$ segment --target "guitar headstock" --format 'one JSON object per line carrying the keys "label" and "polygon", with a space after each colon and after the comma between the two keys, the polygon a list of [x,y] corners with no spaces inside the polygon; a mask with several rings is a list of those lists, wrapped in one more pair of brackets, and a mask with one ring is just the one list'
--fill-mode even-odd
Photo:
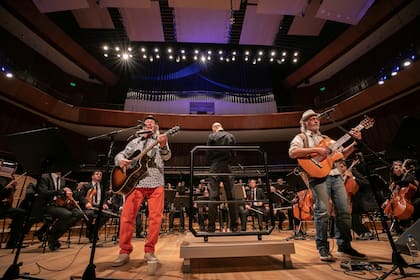
{"label": "guitar headstock", "polygon": [[180,132],[181,129],[180,126],[175,126],[173,127],[164,133],[167,135],[174,135]]}
{"label": "guitar headstock", "polygon": [[366,129],[368,129],[372,127],[375,122],[374,118],[369,117],[365,116],[365,120],[364,118],[360,123],[360,125],[364,127]]}

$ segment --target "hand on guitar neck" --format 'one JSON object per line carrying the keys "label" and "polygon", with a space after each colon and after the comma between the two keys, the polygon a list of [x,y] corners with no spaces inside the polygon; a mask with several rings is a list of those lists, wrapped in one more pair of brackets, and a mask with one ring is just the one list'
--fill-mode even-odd
{"label": "hand on guitar neck", "polygon": [[354,139],[361,140],[361,130],[370,128],[374,122],[372,118],[365,118],[357,127],[353,128],[347,133],[339,139],[335,141],[327,137],[320,141],[316,147],[308,148],[302,148],[301,151],[306,151],[305,155],[297,155],[297,159],[300,166],[307,172],[310,177],[317,178],[322,178],[327,176],[331,170],[335,162],[350,155],[354,151],[355,141],[340,151],[340,147],[349,140],[353,138]]}

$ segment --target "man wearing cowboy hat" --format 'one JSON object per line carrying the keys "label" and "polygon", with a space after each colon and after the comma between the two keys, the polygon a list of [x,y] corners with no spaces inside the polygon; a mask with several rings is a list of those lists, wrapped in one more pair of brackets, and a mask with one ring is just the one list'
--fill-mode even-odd
{"label": "man wearing cowboy hat", "polygon": [[[366,259],[365,255],[358,252],[351,245],[351,216],[345,186],[339,171],[334,165],[328,175],[322,178],[309,178],[309,186],[313,194],[315,203],[314,218],[316,233],[315,241],[320,257],[321,261],[333,261],[335,260],[330,251],[329,244],[327,239],[328,233],[328,223],[330,219],[330,210],[329,201],[332,200],[336,217],[336,240],[338,247],[337,254],[359,259]],[[290,158],[303,158],[310,159],[316,157],[322,161],[330,155],[331,151],[328,147],[324,147],[319,143],[327,137],[319,132],[320,124],[320,120],[319,115],[311,109],[304,112],[300,120],[301,132],[294,137],[290,143],[289,154]],[[339,149],[345,158],[353,152],[356,141],[346,147],[342,147]],[[349,134],[356,139],[361,139],[361,132],[353,128]]]}

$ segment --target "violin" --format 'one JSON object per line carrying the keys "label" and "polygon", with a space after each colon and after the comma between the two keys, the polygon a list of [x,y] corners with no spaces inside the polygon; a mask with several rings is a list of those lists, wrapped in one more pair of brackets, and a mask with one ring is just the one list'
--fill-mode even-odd
{"label": "violin", "polygon": [[91,203],[89,204],[93,205],[93,197],[95,197],[97,193],[97,191],[95,187],[90,188],[87,192],[86,197],[86,199],[87,203]]}

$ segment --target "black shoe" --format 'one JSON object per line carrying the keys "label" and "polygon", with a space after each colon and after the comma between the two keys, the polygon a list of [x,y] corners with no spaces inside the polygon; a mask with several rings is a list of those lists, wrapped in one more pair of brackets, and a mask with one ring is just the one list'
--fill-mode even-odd
{"label": "black shoe", "polygon": [[331,254],[327,248],[320,248],[319,251],[320,259],[321,261],[330,262],[334,262],[335,260],[335,259]]}
{"label": "black shoe", "polygon": [[342,256],[346,256],[351,258],[354,259],[366,260],[367,258],[368,257],[364,254],[360,253],[356,250],[350,246],[351,247],[339,247],[337,253],[338,255]]}
{"label": "black shoe", "polygon": [[207,232],[215,232],[215,227],[213,226],[209,226],[208,225]]}
{"label": "black shoe", "polygon": [[48,246],[51,251],[55,251],[61,247],[61,243],[57,240],[50,236],[49,236],[47,240],[48,240]]}
{"label": "black shoe", "polygon": [[360,240],[371,240],[375,238],[373,234],[374,233],[369,232],[365,232],[363,233],[358,237],[355,239]]}
{"label": "black shoe", "polygon": [[[8,242],[5,247],[5,249],[14,249],[18,248],[18,245],[16,243],[12,243]],[[28,247],[28,245],[24,244],[23,244],[19,247],[24,248]]]}

